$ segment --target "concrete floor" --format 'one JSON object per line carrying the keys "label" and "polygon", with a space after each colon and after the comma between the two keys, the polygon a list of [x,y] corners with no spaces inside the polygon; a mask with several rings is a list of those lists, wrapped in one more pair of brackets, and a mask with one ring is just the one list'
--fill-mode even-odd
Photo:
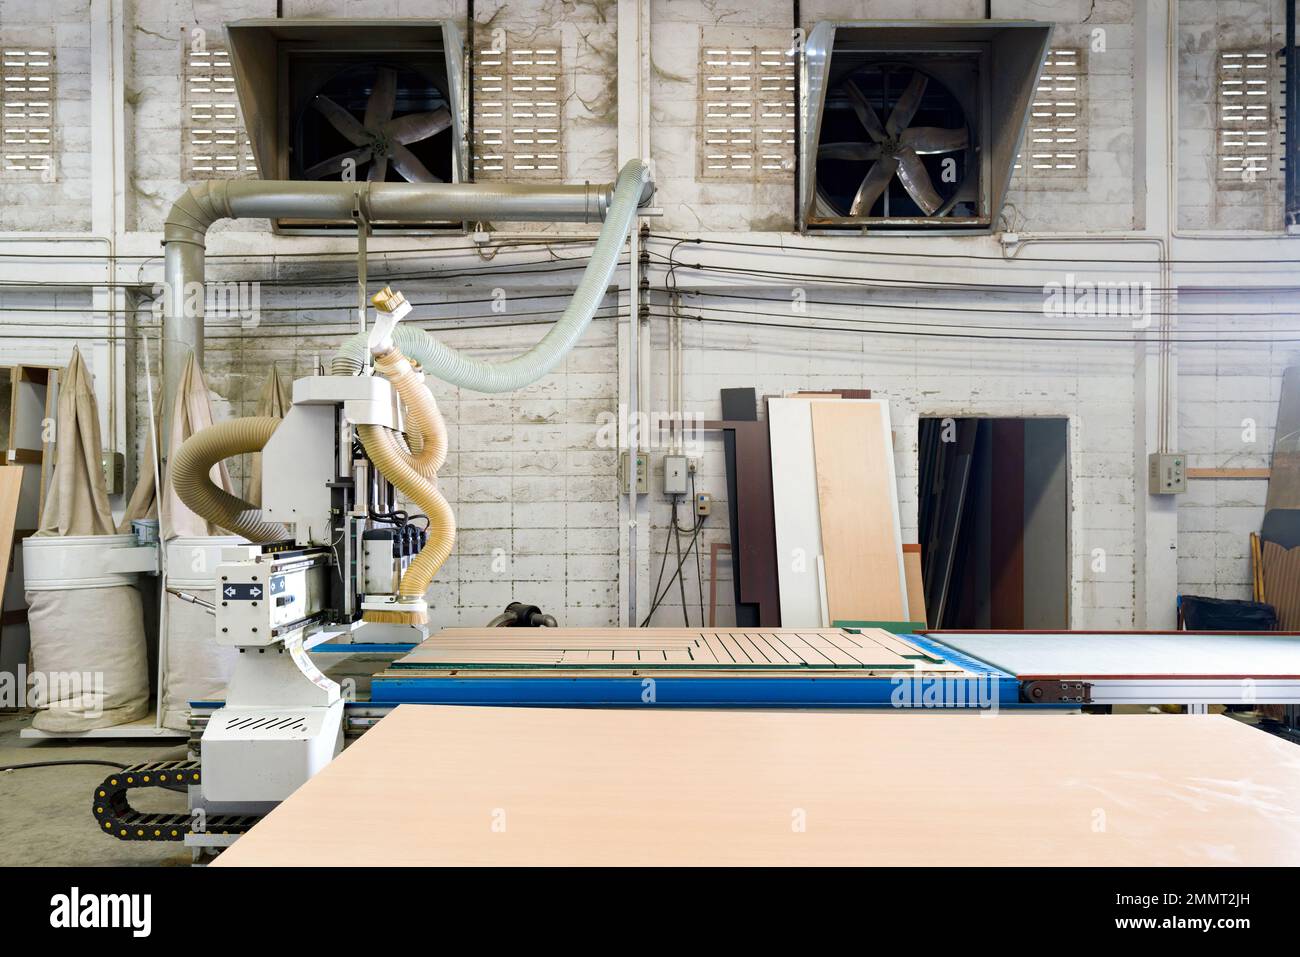
{"label": "concrete floor", "polygon": [[[91,812],[92,789],[113,769],[102,766],[68,766],[0,772],[0,866],[156,866],[191,865],[191,852],[180,843],[122,842],[98,832]],[[30,713],[0,712],[0,766],[38,761],[85,758],[112,761],[125,765],[150,761],[185,759],[185,745],[176,739],[158,743],[137,740],[115,741],[20,739],[19,732],[30,725]],[[363,698],[368,696],[370,676],[390,664],[395,655],[353,655],[336,653],[317,657],[317,664],[334,680],[352,679],[356,693]],[[185,796],[151,789],[132,798],[132,805],[143,811],[186,812]]]}
{"label": "concrete floor", "polygon": [[[103,766],[67,766],[0,772],[0,866],[189,866],[192,854],[180,843],[135,843],[118,841],[99,832],[92,816],[91,799],[94,786],[113,770]],[[4,713],[0,715],[0,766],[46,760],[95,759],[127,764],[149,761],[185,759],[185,745],[174,740],[168,742],[32,740],[18,738],[20,730],[30,724],[30,714]],[[184,795],[154,791],[149,800],[133,802],[141,809],[184,812],[186,807]]]}

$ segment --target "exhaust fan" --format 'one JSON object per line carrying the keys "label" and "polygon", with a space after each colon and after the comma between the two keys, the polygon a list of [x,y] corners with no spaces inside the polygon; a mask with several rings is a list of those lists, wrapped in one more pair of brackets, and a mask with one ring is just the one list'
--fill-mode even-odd
{"label": "exhaust fan", "polygon": [[[449,21],[269,20],[236,21],[226,27],[236,87],[259,170],[266,179],[433,183],[463,181],[466,167],[461,78],[462,47],[457,27]],[[300,223],[278,219],[274,225],[278,232],[315,233],[356,229],[352,221]],[[375,231],[415,231],[463,227],[461,223],[393,224],[371,223]]]}
{"label": "exhaust fan", "polygon": [[821,22],[810,33],[804,56],[801,91],[800,206],[803,230],[883,230],[925,232],[990,232],[1001,209],[1051,33],[1050,24],[1017,21],[883,22]]}

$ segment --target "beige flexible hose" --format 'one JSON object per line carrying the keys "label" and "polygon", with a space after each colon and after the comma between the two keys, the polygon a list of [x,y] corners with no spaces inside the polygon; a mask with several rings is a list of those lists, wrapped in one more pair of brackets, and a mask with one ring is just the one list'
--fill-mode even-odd
{"label": "beige flexible hose", "polygon": [[182,502],[199,516],[231,532],[258,543],[280,541],[290,536],[282,524],[263,521],[259,508],[217,486],[211,479],[210,471],[218,462],[233,455],[261,451],[282,420],[274,417],[249,417],[220,422],[196,432],[181,444],[170,463],[170,482]]}
{"label": "beige flexible hose", "polygon": [[414,468],[410,454],[393,431],[378,426],[358,426],[358,433],[369,456],[381,473],[404,495],[422,510],[429,520],[428,538],[425,545],[404,572],[399,583],[398,600],[415,601],[422,599],[434,577],[451,553],[455,538],[455,519],[449,504],[433,482]]}
{"label": "beige flexible hose", "polygon": [[381,474],[422,510],[429,520],[428,538],[425,545],[407,568],[399,583],[398,601],[421,601],[437,572],[450,556],[455,540],[455,520],[450,506],[436,485],[437,471],[445,463],[447,440],[445,423],[434,399],[423,380],[400,351],[395,348],[374,357],[375,369],[389,378],[406,408],[408,443],[418,451],[410,451],[393,431],[374,425],[358,426],[358,434],[369,456]]}
{"label": "beige flexible hose", "polygon": [[434,479],[446,460],[447,440],[445,421],[421,374],[416,373],[410,361],[395,347],[388,352],[374,357],[374,367],[390,380],[406,407],[407,431],[412,449],[412,466],[427,478]]}

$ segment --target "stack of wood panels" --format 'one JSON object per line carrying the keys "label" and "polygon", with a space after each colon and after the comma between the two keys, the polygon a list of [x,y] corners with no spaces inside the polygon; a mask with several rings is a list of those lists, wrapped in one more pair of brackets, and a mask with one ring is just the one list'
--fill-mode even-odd
{"label": "stack of wood panels", "polygon": [[[888,406],[885,401],[802,395],[768,401],[768,409],[782,622],[785,626],[825,626],[840,622],[925,622],[919,584],[919,551],[905,551],[902,541]],[[909,596],[909,581],[917,593]]]}
{"label": "stack of wood panels", "polygon": [[[776,627],[783,624],[777,560],[773,479],[774,473],[769,424],[759,418],[760,399],[754,388],[721,389],[722,420],[705,425],[722,431],[727,474],[727,488],[736,624],[742,627]],[[814,398],[871,399],[870,389],[838,388],[824,391],[790,393],[787,398]],[[819,618],[793,622],[800,625],[821,623]],[[773,400],[765,397],[763,405]]]}

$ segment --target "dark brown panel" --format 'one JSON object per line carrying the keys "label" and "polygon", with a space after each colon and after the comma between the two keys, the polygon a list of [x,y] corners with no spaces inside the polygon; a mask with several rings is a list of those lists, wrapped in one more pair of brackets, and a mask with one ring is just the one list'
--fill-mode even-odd
{"label": "dark brown panel", "polygon": [[741,600],[759,604],[759,625],[766,627],[779,627],[780,620],[771,472],[770,443],[767,422],[729,422],[725,427],[735,433]]}

